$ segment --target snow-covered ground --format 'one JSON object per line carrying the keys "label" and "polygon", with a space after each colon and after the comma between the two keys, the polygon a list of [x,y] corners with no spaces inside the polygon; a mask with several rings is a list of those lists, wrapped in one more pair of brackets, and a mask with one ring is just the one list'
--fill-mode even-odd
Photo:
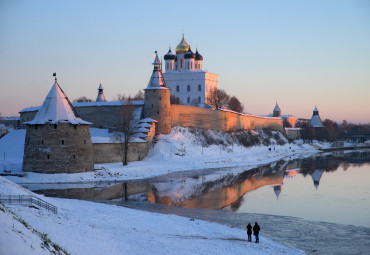
{"label": "snow-covered ground", "polygon": [[[17,216],[24,220],[34,229],[47,234],[49,238],[72,254],[236,254],[302,254],[299,251],[285,247],[262,236],[260,244],[246,242],[246,233],[242,230],[212,223],[189,219],[173,215],[164,215],[109,205],[77,200],[71,200],[45,197],[36,195],[59,208],[57,216],[43,209],[21,206],[9,206]],[[165,136],[161,135],[149,154],[143,161],[131,162],[125,167],[121,163],[95,164],[96,171],[76,174],[46,174],[28,173],[23,177],[7,176],[6,179],[0,176],[0,195],[15,195],[30,194],[32,193],[14,183],[84,183],[100,181],[115,181],[142,179],[179,171],[230,167],[236,170],[243,171],[284,158],[304,157],[319,152],[312,147],[304,144],[299,145],[293,144],[278,145],[274,139],[271,146],[257,146],[246,148],[230,140],[230,136],[216,131],[212,135],[214,139],[223,140],[222,145],[213,145],[207,146],[195,135],[186,128],[174,128],[170,134]],[[20,254],[24,250],[28,254],[50,254],[46,251],[39,252],[42,242],[37,234],[24,228],[6,209],[0,211],[0,254]],[[12,173],[21,173],[25,130],[14,130],[0,140],[0,155],[6,155],[0,161],[0,172],[11,169]],[[104,135],[103,130],[99,135]]]}
{"label": "snow-covered ground", "polygon": [[[142,161],[131,162],[126,166],[122,166],[122,162],[95,165],[96,171],[83,173],[69,174],[42,174],[29,172],[23,177],[8,176],[7,178],[17,183],[74,183],[104,181],[117,181],[149,178],[174,172],[201,169],[232,167],[243,167],[244,170],[275,161],[283,158],[296,157],[303,157],[319,152],[308,144],[291,144],[277,145],[276,141],[272,140],[273,145],[267,146],[255,146],[246,148],[231,140],[230,136],[226,133],[218,132],[212,132],[213,138],[222,141],[223,145],[215,145],[205,146],[203,142],[187,128],[175,127],[169,135],[160,135],[156,144],[150,151],[148,156]],[[23,153],[25,130],[17,130],[8,134],[0,140],[0,155],[6,154],[6,160],[0,159],[0,172],[3,172],[2,165],[12,169],[12,173],[22,173],[21,169]],[[102,136],[110,135],[102,131],[97,135]],[[96,130],[91,133],[95,134]]]}
{"label": "snow-covered ground", "polygon": [[[217,224],[171,215],[165,215],[130,209],[116,206],[77,200],[50,198],[38,196],[58,207],[58,214],[56,215],[41,208],[14,205],[9,207],[19,218],[23,219],[30,228],[26,228],[9,213],[7,208],[0,210],[0,254],[52,254],[42,247],[43,243],[37,235],[29,229],[35,229],[42,233],[46,234],[52,241],[72,254],[87,254],[91,255],[98,254],[302,254],[301,251],[285,247],[262,236],[259,244],[246,242],[246,231]],[[0,176],[0,194],[15,194],[20,195],[32,193]]]}

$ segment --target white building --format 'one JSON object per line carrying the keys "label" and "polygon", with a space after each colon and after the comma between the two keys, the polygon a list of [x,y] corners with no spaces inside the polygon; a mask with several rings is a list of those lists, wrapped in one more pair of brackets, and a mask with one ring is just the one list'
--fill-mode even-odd
{"label": "white building", "polygon": [[180,104],[204,107],[207,103],[207,97],[212,88],[218,88],[218,75],[209,72],[202,69],[203,67],[203,58],[196,49],[195,55],[191,50],[190,45],[187,44],[183,34],[182,40],[176,48],[176,55],[171,52],[171,48],[164,56],[165,64],[165,71],[163,74],[167,87],[171,89],[171,96],[173,95],[179,98]]}

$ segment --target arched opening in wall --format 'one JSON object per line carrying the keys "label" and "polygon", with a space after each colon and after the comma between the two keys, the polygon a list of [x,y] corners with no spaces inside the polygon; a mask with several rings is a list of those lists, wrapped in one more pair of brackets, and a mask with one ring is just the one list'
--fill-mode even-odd
{"label": "arched opening in wall", "polygon": [[77,125],[74,125],[74,129],[77,130]]}
{"label": "arched opening in wall", "polygon": [[41,144],[43,145],[44,144],[44,140],[41,140]]}
{"label": "arched opening in wall", "polygon": [[36,129],[38,129],[38,125],[36,123],[35,128]]}
{"label": "arched opening in wall", "polygon": [[86,140],[84,140],[84,144],[86,145]]}
{"label": "arched opening in wall", "polygon": [[76,157],[74,153],[73,155],[73,159],[77,158]]}
{"label": "arched opening in wall", "polygon": [[47,158],[48,159],[50,159],[50,155],[48,153]]}
{"label": "arched opening in wall", "polygon": [[57,124],[54,124],[54,129],[57,129]]}
{"label": "arched opening in wall", "polygon": [[61,144],[64,145],[64,140],[61,140]]}

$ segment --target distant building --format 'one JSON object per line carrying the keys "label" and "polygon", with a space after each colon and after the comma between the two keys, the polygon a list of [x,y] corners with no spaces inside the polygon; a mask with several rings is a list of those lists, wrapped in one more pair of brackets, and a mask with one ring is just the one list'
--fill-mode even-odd
{"label": "distant building", "polygon": [[96,99],[96,102],[106,102],[106,100],[103,92],[103,88],[101,84],[100,83],[98,90],[98,95]]}
{"label": "distant building", "polygon": [[309,123],[310,126],[314,128],[320,128],[324,127],[322,123],[321,119],[319,115],[319,111],[318,110],[316,106],[313,112],[313,115]]}
{"label": "distant building", "polygon": [[163,75],[167,86],[171,91],[171,95],[177,97],[181,104],[203,107],[207,106],[207,98],[210,91],[218,88],[218,75],[209,72],[203,69],[203,56],[198,52],[197,48],[195,53],[193,53],[189,44],[185,41],[184,34],[182,39],[176,48],[176,54],[172,53],[171,49],[169,49],[168,53],[164,55],[165,67],[165,72]]}
{"label": "distant building", "polygon": [[277,117],[281,116],[281,111],[280,106],[279,108],[277,101],[274,109],[273,112],[273,117]]}

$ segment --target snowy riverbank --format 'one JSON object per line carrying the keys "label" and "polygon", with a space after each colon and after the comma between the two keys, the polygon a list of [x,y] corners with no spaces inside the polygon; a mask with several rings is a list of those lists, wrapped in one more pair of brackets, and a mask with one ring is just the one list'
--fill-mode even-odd
{"label": "snowy riverbank", "polygon": [[[305,157],[319,152],[318,150],[306,144],[301,145],[291,144],[278,145],[275,139],[271,139],[271,146],[254,146],[246,148],[232,141],[227,133],[213,132],[213,139],[218,139],[224,145],[213,145],[205,146],[198,140],[200,138],[186,128],[174,128],[169,135],[160,135],[156,144],[150,151],[148,156],[142,161],[131,162],[126,166],[122,166],[121,162],[94,165],[97,170],[93,172],[89,172],[73,174],[41,174],[28,172],[24,177],[7,176],[7,178],[17,183],[23,184],[28,183],[82,183],[104,181],[119,181],[140,179],[144,179],[162,175],[174,172],[199,169],[222,168],[227,167],[240,168],[244,171],[261,165],[266,164],[285,158]],[[0,153],[6,150],[7,158],[7,162],[3,164],[13,168],[12,173],[19,173],[24,174],[21,170],[21,164],[23,156],[24,136],[26,131],[22,130],[17,130],[10,133],[0,140]]]}
{"label": "snowy riverbank", "polygon": [[[217,224],[170,215],[163,215],[115,206],[84,201],[43,197],[24,189],[11,181],[21,184],[28,183],[84,183],[104,181],[118,181],[143,179],[175,172],[199,169],[229,168],[233,171],[244,171],[285,158],[294,158],[307,156],[319,152],[310,146],[290,144],[278,145],[274,140],[270,146],[255,146],[247,148],[230,141],[227,134],[216,139],[223,140],[223,145],[213,145],[205,146],[199,143],[199,138],[186,128],[175,128],[169,135],[159,136],[158,141],[143,161],[132,162],[123,167],[121,163],[101,164],[95,165],[96,171],[76,174],[48,174],[26,173],[24,177],[6,176],[7,179],[0,177],[0,195],[14,195],[33,194],[58,207],[58,214],[56,215],[43,209],[23,206],[8,206],[18,216],[28,223],[29,227],[46,234],[54,242],[73,254],[242,254],[299,254],[303,252],[285,247],[262,236],[260,244],[246,242],[245,231]],[[44,241],[33,232],[17,221],[2,205],[0,213],[0,254],[51,254],[40,247]],[[15,130],[0,140],[0,153],[6,152],[7,159],[1,163],[14,173],[24,174],[21,170],[25,130]],[[216,131],[214,135],[220,135]]]}
{"label": "snowy riverbank", "polygon": [[[58,214],[56,215],[43,209],[16,205],[8,207],[31,228],[36,229],[40,232],[46,234],[52,241],[72,254],[211,254],[301,254],[303,252],[285,247],[262,236],[259,244],[246,242],[246,231],[217,224],[171,215],[165,215],[135,210],[116,206],[77,200],[58,199],[38,196],[58,207]],[[41,247],[43,240],[19,222],[9,213],[7,208],[0,205],[1,209],[0,214],[0,254],[51,254]],[[17,195],[30,194],[32,193],[0,176],[0,194]]]}

